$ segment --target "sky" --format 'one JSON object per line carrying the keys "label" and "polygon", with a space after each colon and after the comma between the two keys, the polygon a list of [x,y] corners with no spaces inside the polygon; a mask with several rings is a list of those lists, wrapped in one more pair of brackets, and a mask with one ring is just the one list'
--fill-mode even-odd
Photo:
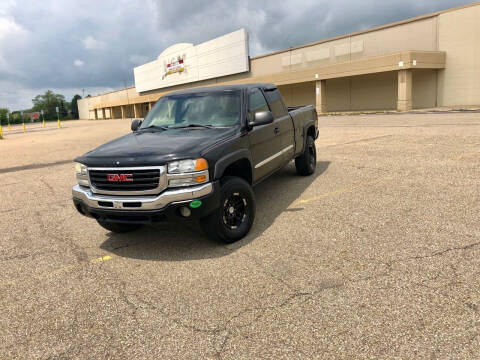
{"label": "sky", "polygon": [[459,0],[293,0],[167,0],[29,0],[0,0],[0,107],[6,107],[13,111],[32,107],[31,99],[49,89],[64,95],[69,102],[75,94],[93,95],[127,86],[134,86],[133,67],[154,60],[168,46],[181,42],[197,44],[241,28],[246,28],[249,34],[250,56],[254,57],[270,52],[368,28],[472,2]]}

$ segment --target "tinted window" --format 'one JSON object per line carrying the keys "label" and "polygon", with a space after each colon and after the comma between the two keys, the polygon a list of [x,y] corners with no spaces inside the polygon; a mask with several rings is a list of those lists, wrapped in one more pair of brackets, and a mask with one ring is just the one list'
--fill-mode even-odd
{"label": "tinted window", "polygon": [[265,94],[267,98],[272,112],[275,118],[281,117],[287,115],[287,109],[286,109],[282,100],[281,95],[278,89],[274,89],[276,90],[266,90]]}
{"label": "tinted window", "polygon": [[250,93],[249,100],[249,109],[250,119],[254,120],[253,119],[253,115],[257,112],[266,111],[270,110],[267,103],[262,93],[259,89],[255,89]]}

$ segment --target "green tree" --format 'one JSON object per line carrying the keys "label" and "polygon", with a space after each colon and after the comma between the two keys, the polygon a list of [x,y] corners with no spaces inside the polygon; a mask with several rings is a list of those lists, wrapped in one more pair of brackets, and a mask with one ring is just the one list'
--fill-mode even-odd
{"label": "green tree", "polygon": [[0,124],[3,125],[7,125],[8,122],[7,115],[9,112],[10,111],[6,108],[0,108]]}
{"label": "green tree", "polygon": [[46,119],[54,120],[57,118],[56,111],[56,106],[60,107],[60,103],[65,100],[64,96],[60,94],[56,94],[50,90],[48,90],[42,95],[37,95],[32,101],[34,105],[32,109],[36,111],[44,110],[44,115]]}
{"label": "green tree", "polygon": [[71,111],[73,119],[79,119],[78,103],[77,105],[77,103],[80,98],[81,100],[81,96],[79,95],[74,95],[71,102]]}
{"label": "green tree", "polygon": [[65,118],[68,114],[67,109],[66,111],[65,105],[63,100],[61,100],[60,103],[59,108],[59,112],[60,118]]}

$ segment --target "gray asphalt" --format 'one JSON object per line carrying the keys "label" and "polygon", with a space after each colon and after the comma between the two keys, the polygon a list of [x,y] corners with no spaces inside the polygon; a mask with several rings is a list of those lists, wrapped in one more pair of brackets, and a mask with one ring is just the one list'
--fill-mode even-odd
{"label": "gray asphalt", "polygon": [[65,122],[61,130],[52,125],[40,131],[6,132],[0,148],[0,359],[45,359],[259,359],[394,358],[467,359],[480,358],[480,224],[480,113],[454,113],[320,117],[317,172],[312,177],[298,177],[292,163],[255,188],[258,215],[251,233],[244,240],[228,246],[218,245],[204,236],[196,224],[161,224],[126,235],[114,235],[76,212],[71,202],[71,187],[75,182],[71,159],[104,142],[128,132],[129,124],[126,120]]}

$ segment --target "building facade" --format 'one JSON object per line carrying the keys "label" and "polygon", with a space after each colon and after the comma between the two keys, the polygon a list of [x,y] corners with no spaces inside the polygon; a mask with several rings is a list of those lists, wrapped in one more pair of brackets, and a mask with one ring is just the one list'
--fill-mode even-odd
{"label": "building facade", "polygon": [[288,106],[314,104],[319,113],[334,111],[381,110],[407,111],[413,109],[441,107],[480,106],[480,2],[446,10],[370,29],[288,49],[252,58],[248,58],[248,36],[243,29],[238,31],[196,46],[192,44],[177,44],[165,50],[158,59],[134,69],[136,86],[83,99],[78,101],[80,119],[133,118],[143,118],[159,98],[167,93],[181,89],[203,86],[252,82],[270,82],[277,85]]}

